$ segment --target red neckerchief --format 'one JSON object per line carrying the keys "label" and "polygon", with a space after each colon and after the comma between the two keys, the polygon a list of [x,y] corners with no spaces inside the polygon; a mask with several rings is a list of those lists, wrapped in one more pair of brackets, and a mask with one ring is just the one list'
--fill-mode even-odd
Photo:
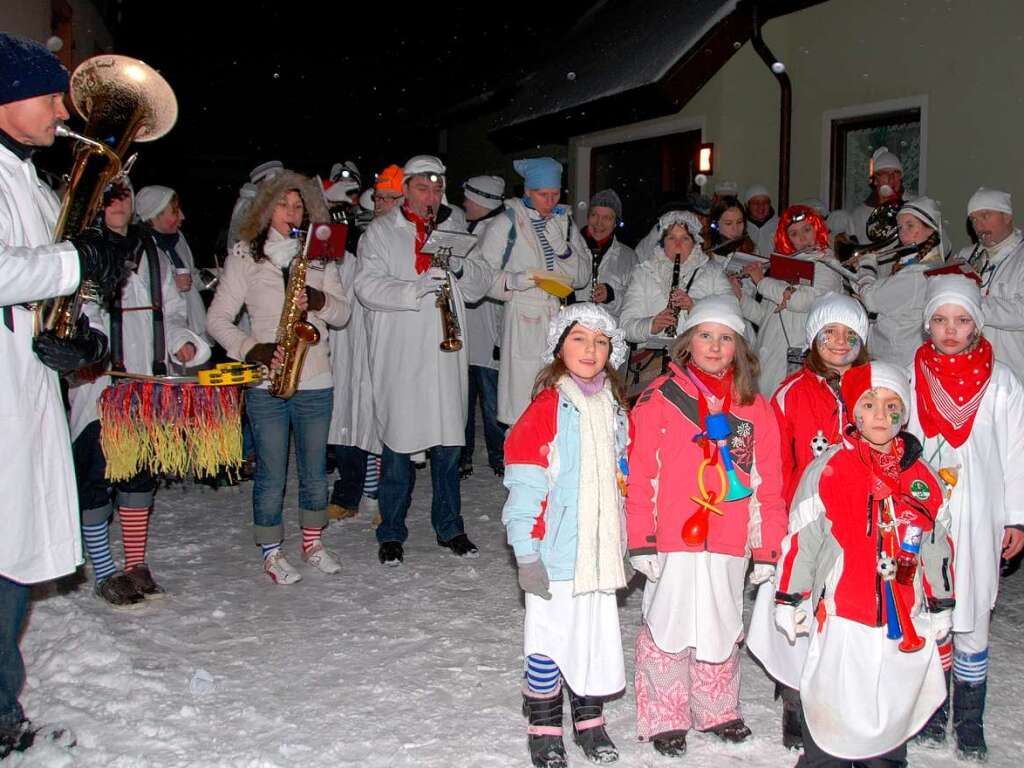
{"label": "red neckerchief", "polygon": [[863,461],[871,467],[872,473],[872,493],[877,501],[888,497],[899,491],[899,481],[901,470],[900,464],[905,452],[904,441],[898,436],[893,439],[891,448],[889,453],[882,453],[876,450],[862,437],[857,441],[857,448]]}
{"label": "red neckerchief", "polygon": [[993,349],[989,341],[982,336],[974,349],[954,355],[941,354],[930,342],[925,342],[917,351],[915,357],[915,384],[920,422],[925,436],[933,437],[940,432],[952,447],[960,447],[969,435],[979,406],[992,374]]}
{"label": "red neckerchief", "polygon": [[416,230],[415,245],[415,269],[418,274],[422,274],[430,268],[432,259],[431,254],[424,254],[421,250],[428,237],[427,232],[428,220],[422,218],[413,212],[406,205],[402,205],[401,210],[406,219],[414,224]]}
{"label": "red neckerchief", "polygon": [[[731,409],[731,404],[733,377],[732,369],[727,370],[720,378],[707,373],[690,363],[687,367],[687,371],[710,391],[713,396],[722,402],[721,413],[729,413]],[[699,428],[703,431],[706,418],[709,412],[707,400],[703,391],[698,385],[697,390]],[[713,463],[717,462],[719,453],[706,438],[699,440],[706,459],[710,459]]]}
{"label": "red neckerchief", "polygon": [[589,226],[582,231],[587,243],[591,250],[602,254],[607,251],[614,236],[614,232],[603,239],[597,240],[590,233]]}

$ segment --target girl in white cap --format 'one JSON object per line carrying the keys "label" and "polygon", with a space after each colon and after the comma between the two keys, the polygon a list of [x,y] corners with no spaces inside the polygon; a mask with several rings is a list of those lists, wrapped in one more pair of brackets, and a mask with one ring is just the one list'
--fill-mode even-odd
{"label": "girl in white cap", "polygon": [[843,375],[841,392],[855,425],[846,432],[845,439],[808,466],[794,500],[793,515],[775,576],[776,595],[775,622],[793,644],[799,635],[809,635],[807,656],[798,680],[802,700],[804,753],[796,765],[808,768],[841,768],[854,765],[895,767],[906,765],[906,744],[945,696],[937,640],[949,632],[953,594],[952,552],[941,482],[921,456],[920,442],[900,429],[906,424],[911,389],[905,371],[882,361],[852,368]]}
{"label": "girl in white cap", "polygon": [[877,255],[872,253],[859,260],[855,290],[869,312],[878,313],[872,329],[870,341],[873,357],[905,367],[909,366],[922,339],[920,320],[926,285],[925,272],[942,264],[945,259],[939,205],[935,200],[921,197],[900,207],[897,219],[899,239],[902,246],[889,276],[880,276]]}
{"label": "girl in white cap", "polygon": [[619,756],[604,727],[603,700],[625,689],[625,673],[615,591],[625,587],[622,499],[625,489],[627,426],[623,393],[615,372],[625,359],[627,347],[622,333],[607,310],[588,302],[563,308],[548,326],[545,366],[537,377],[534,399],[511,429],[505,444],[505,484],[510,492],[501,516],[518,563],[519,583],[526,594],[524,708],[529,717],[528,742],[533,765],[543,768],[565,768],[566,758],[562,737],[563,680],[570,700],[575,741],[592,762],[613,763]]}
{"label": "girl in white cap", "polygon": [[636,639],[637,736],[663,755],[678,757],[685,753],[687,731],[694,728],[733,743],[750,736],[739,706],[740,675],[739,644],[743,636],[743,586],[750,562],[755,563],[751,580],[760,584],[772,575],[786,525],[779,454],[778,426],[769,405],[756,391],[758,363],[743,337],[744,322],[735,297],[712,296],[697,303],[690,311],[673,346],[669,373],[652,381],[631,412],[632,436],[626,518],[630,562],[648,578],[643,601],[643,624]]}
{"label": "girl in white cap", "polygon": [[[806,340],[809,350],[802,368],[784,381],[770,400],[779,425],[784,495],[787,506],[791,503],[805,468],[830,447],[842,441],[843,430],[852,422],[840,394],[841,376],[852,367],[869,361],[865,338],[868,328],[867,314],[857,300],[831,292],[816,301],[807,316]],[[787,748],[795,749],[803,745],[800,718],[799,677],[806,656],[807,644],[803,639],[792,645],[775,625],[773,618],[775,588],[770,582],[760,587],[749,631],[748,648],[777,683],[776,693],[783,699],[783,743]]]}
{"label": "girl in white cap", "polygon": [[[947,485],[956,555],[957,595],[952,624],[953,721],[958,751],[964,756],[983,760],[987,752],[983,729],[983,715],[987,684],[989,623],[998,592],[1000,556],[1010,559],[1024,548],[1024,444],[1024,386],[1008,367],[993,357],[992,345],[981,333],[985,321],[978,284],[961,275],[942,275],[928,279],[923,323],[930,338],[918,348],[913,367],[914,393],[909,430],[924,441],[924,457],[936,468]],[[944,701],[920,734],[925,741],[944,742],[948,720],[948,701]],[[950,644],[946,643],[944,661],[948,680]]]}

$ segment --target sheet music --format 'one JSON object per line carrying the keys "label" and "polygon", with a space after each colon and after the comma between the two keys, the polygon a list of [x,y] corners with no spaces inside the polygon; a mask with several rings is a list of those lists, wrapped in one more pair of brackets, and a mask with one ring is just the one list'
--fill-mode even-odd
{"label": "sheet music", "polygon": [[450,257],[465,258],[476,244],[478,236],[467,233],[438,229],[433,231],[421,249],[423,253],[433,255],[443,248],[450,250]]}

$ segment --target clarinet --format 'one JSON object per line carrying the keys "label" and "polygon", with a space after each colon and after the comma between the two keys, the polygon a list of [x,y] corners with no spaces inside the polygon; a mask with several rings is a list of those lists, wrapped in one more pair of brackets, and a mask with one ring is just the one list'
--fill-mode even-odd
{"label": "clarinet", "polygon": [[679,280],[682,257],[678,255],[673,264],[672,282],[669,295],[669,305],[672,309],[676,322],[663,330],[664,335],[673,339],[676,335],[676,330],[680,308],[671,306],[671,295],[674,290],[678,288],[679,284]]}

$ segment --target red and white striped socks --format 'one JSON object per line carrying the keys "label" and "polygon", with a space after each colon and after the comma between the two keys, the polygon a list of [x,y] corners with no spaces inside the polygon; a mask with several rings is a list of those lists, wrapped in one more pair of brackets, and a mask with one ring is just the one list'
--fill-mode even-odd
{"label": "red and white striped socks", "polygon": [[302,550],[304,554],[308,554],[315,545],[319,544],[321,540],[322,528],[318,527],[302,527]]}
{"label": "red and white striped socks", "polygon": [[119,512],[125,556],[124,567],[126,571],[145,561],[145,553],[147,542],[151,508],[140,508],[120,507]]}

